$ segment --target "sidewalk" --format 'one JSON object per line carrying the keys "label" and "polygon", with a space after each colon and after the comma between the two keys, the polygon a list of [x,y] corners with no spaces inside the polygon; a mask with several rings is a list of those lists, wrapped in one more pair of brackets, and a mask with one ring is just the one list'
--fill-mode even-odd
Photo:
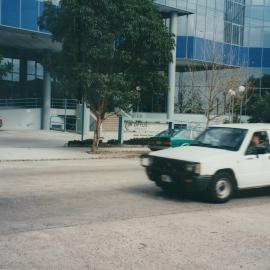
{"label": "sidewalk", "polygon": [[0,162],[16,161],[54,160],[70,160],[112,158],[125,158],[138,157],[142,154],[149,152],[148,147],[129,147],[131,146],[100,148],[97,154],[92,154],[89,147],[67,147],[66,144],[69,140],[79,140],[80,135],[71,133],[54,131],[28,130],[0,130]]}

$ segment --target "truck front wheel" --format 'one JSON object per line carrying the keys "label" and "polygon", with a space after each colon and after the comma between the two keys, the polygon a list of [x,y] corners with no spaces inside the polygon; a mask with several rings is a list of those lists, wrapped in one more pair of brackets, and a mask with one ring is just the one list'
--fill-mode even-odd
{"label": "truck front wheel", "polygon": [[211,201],[218,203],[224,203],[228,201],[229,201],[233,194],[233,187],[232,176],[227,172],[219,172],[214,176],[212,181],[211,182],[208,191],[209,196],[210,194]]}

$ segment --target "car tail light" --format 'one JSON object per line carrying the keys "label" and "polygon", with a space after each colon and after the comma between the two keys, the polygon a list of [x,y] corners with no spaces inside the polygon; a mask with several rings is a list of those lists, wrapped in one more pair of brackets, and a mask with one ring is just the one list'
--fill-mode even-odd
{"label": "car tail light", "polygon": [[163,141],[163,145],[170,146],[171,145],[171,141]]}

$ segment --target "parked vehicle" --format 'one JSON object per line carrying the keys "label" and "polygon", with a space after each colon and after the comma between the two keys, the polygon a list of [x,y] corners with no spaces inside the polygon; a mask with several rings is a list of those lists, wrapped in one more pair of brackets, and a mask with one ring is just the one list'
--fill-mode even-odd
{"label": "parked vehicle", "polygon": [[3,121],[1,117],[0,118],[0,129],[3,125]]}
{"label": "parked vehicle", "polygon": [[152,151],[164,149],[171,147],[177,147],[182,145],[191,143],[194,138],[199,134],[195,131],[190,129],[173,129],[171,130],[167,130],[163,131],[160,133],[149,139],[149,146],[148,146]]}
{"label": "parked vehicle", "polygon": [[150,180],[154,181],[158,186],[165,190],[183,189],[187,188],[201,192],[206,191],[211,201],[222,203],[227,202],[232,196],[234,191],[238,190],[270,186],[270,149],[269,145],[270,129],[270,124],[228,124],[209,127],[188,146],[168,149],[150,153],[149,155],[142,157],[142,165],[146,167],[146,172]]}

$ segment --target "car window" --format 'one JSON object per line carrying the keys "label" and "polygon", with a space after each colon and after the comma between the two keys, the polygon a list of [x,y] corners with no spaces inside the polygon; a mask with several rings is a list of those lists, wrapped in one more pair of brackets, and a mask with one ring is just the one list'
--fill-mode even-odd
{"label": "car window", "polygon": [[174,138],[177,139],[191,139],[191,131],[189,130],[183,130],[183,131],[177,134],[176,134]]}
{"label": "car window", "polygon": [[176,135],[180,130],[178,129],[173,129],[171,130],[165,130],[155,136],[159,137],[172,137]]}
{"label": "car window", "polygon": [[269,139],[268,135],[266,131],[260,131],[253,133],[253,134],[247,149],[246,151],[246,155],[251,155],[264,154],[269,153]]}

